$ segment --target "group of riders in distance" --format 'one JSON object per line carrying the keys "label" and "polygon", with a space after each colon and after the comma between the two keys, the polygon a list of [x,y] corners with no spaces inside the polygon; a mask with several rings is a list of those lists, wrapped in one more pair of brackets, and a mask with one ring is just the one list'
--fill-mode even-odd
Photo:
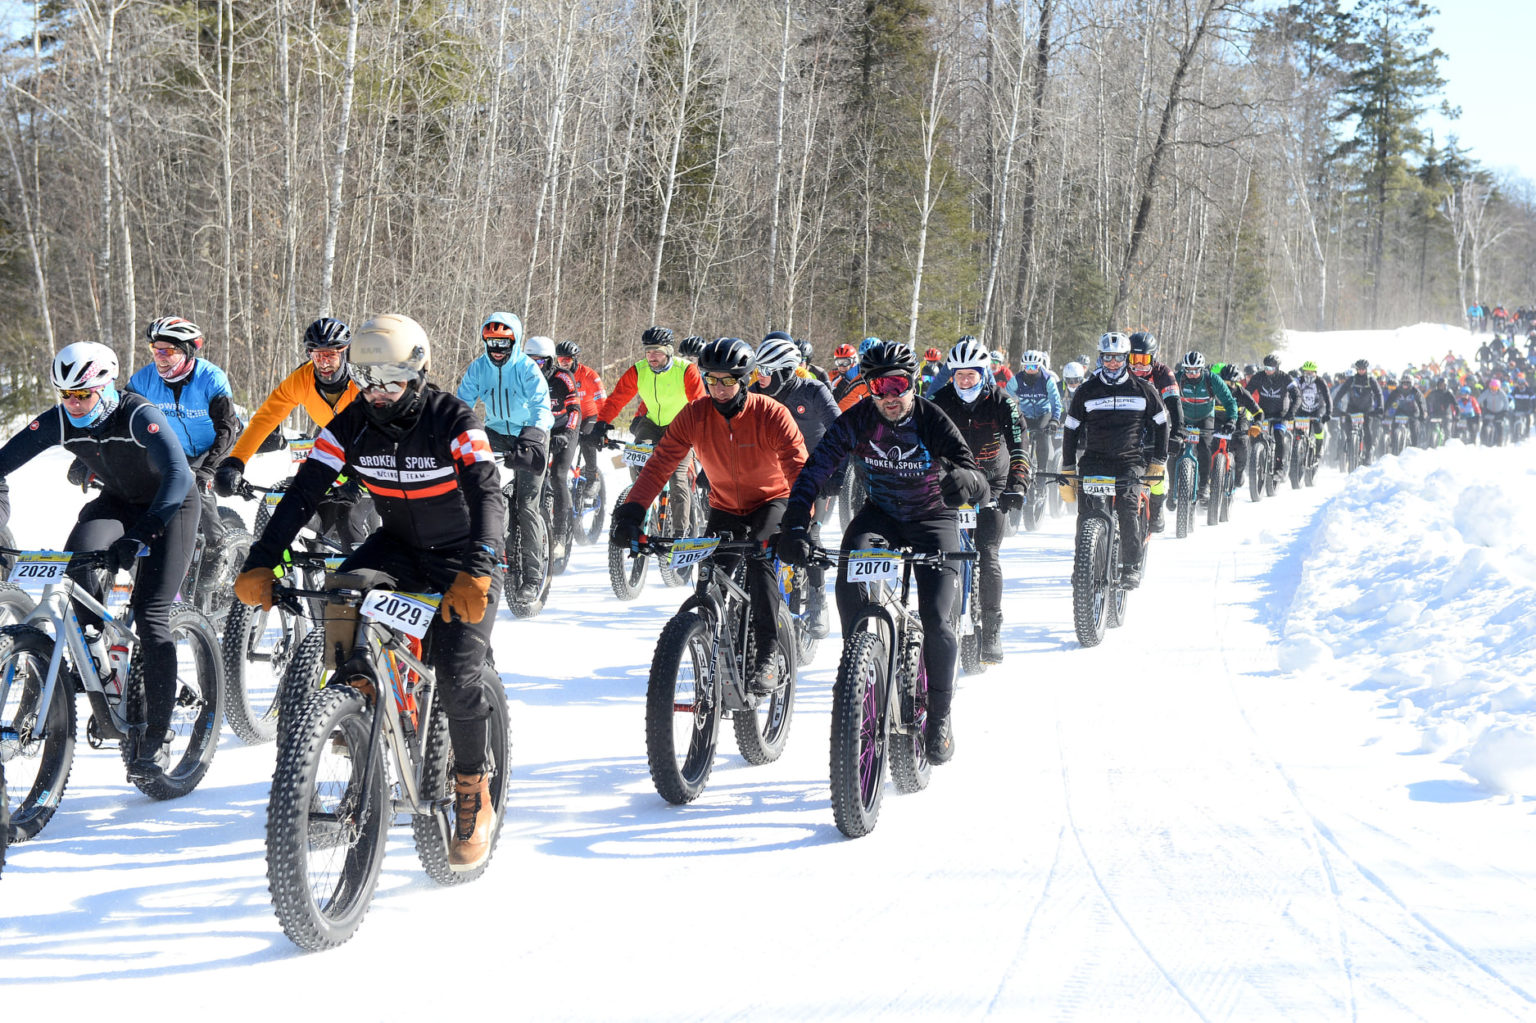
{"label": "group of riders in distance", "polygon": [[[1271,354],[1258,365],[1210,364],[1199,350],[1165,363],[1152,333],[1104,333],[1094,355],[1052,370],[1045,352],[1025,351],[1016,372],[970,335],[943,352],[875,338],[838,346],[823,369],[808,343],[776,330],[757,343],[644,330],[639,355],[609,391],[576,342],[527,334],[518,315],[499,310],[481,324],[483,348],[452,393],[429,382],[433,348],[422,326],[406,315],[376,315],[356,329],[327,316],[304,331],[307,356],[243,422],[224,371],[202,356],[203,332],[185,318],[162,317],[145,330],[152,360],[123,382],[111,347],[77,341],[54,356],[49,377],[60,398],[0,447],[0,528],[10,523],[9,475],[54,445],[73,455],[67,479],[91,495],[57,552],[19,547],[5,529],[0,548],[12,580],[0,593],[0,770],[7,775],[0,846],[36,836],[62,799],[75,743],[75,695],[87,696],[89,745],[118,744],[129,781],[156,799],[184,795],[207,773],[224,716],[245,741],[279,740],[268,818],[269,885],[284,931],[307,949],[346,941],[367,909],[389,824],[408,814],[423,865],[441,883],[468,881],[486,868],[500,828],[510,767],[506,699],[490,646],[498,601],[519,618],[537,616],[576,545],[598,539],[606,515],[614,595],[632,600],[652,560],[666,582],[692,589],[657,643],[647,694],[647,754],[659,793],[675,803],[696,798],[709,774],[721,720],[730,720],[749,763],[776,759],[787,735],[798,671],[830,631],[825,579],[829,569],[844,644],[834,691],[831,784],[837,826],[853,837],[873,829],[886,776],[909,792],[955,755],[954,678],[1004,661],[1001,543],[1074,505],[1073,628],[1085,646],[1124,621],[1128,594],[1143,581],[1150,534],[1226,521],[1234,496],[1271,497],[1284,482],[1309,487],[1323,463],[1347,472],[1408,446],[1511,443],[1529,436],[1536,400],[1528,349],[1496,336],[1475,354],[1391,373],[1362,360],[1330,378],[1310,360],[1291,373]],[[288,446],[299,467],[285,480],[247,480],[256,454]],[[630,483],[609,505],[603,461],[629,465]],[[281,424],[298,408],[316,425],[313,437],[286,440]],[[254,528],[219,499],[259,500]],[[822,530],[839,515],[842,541],[823,547]],[[625,439],[614,428],[636,400]]]}

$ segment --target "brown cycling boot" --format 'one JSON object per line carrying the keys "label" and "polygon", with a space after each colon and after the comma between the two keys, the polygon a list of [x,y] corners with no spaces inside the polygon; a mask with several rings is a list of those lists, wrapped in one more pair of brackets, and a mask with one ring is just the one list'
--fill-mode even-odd
{"label": "brown cycling boot", "polygon": [[448,852],[448,861],[451,869],[461,871],[473,870],[484,864],[489,857],[495,826],[495,811],[489,795],[489,773],[482,772],[475,774],[456,773],[453,829]]}

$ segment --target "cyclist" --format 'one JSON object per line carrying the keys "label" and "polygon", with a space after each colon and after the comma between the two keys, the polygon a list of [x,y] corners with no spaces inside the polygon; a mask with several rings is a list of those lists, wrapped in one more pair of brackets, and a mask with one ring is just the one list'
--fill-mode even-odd
{"label": "cyclist", "polygon": [[[829,389],[815,379],[802,376],[800,352],[784,332],[771,332],[764,338],[755,355],[757,381],[752,391],[767,395],[786,407],[801,433],[808,452],[814,449],[839,414]],[[810,591],[806,611],[810,618],[813,638],[824,638],[827,633],[827,620],[825,603],[825,569],[818,564],[808,569]],[[828,480],[816,502],[813,519],[813,538],[819,544],[819,526],[828,516],[845,477],[846,469]]]}
{"label": "cyclist", "polygon": [[1024,416],[1015,400],[990,377],[990,353],[971,337],[958,342],[948,354],[950,381],[932,396],[932,401],[952,420],[966,441],[979,467],[987,475],[992,506],[978,509],[974,537],[979,559],[977,600],[982,611],[979,658],[988,663],[1002,663],[1002,572],[999,555],[1006,515],[1022,505],[1031,480],[1031,465],[1023,435]]}
{"label": "cyclist", "polygon": [[1006,354],[1001,350],[991,350],[990,355],[990,366],[996,383],[1000,386],[1007,387],[1014,375],[1007,365]]}
{"label": "cyclist", "polygon": [[[1246,448],[1251,438],[1255,437],[1263,430],[1256,420],[1263,414],[1255,398],[1241,383],[1240,375],[1235,364],[1224,364],[1216,369],[1217,376],[1228,385],[1238,409],[1238,415],[1230,421],[1224,421],[1218,413],[1217,427],[1226,429],[1232,435],[1229,448],[1233,458],[1234,469],[1232,485],[1234,489],[1242,486],[1246,468]],[[1245,418],[1251,422],[1247,429],[1240,428]]]}
{"label": "cyclist", "polygon": [[1483,421],[1482,431],[1484,444],[1490,445],[1494,443],[1496,426],[1506,419],[1513,406],[1509,391],[1505,388],[1501,379],[1495,377],[1488,382],[1487,388],[1480,402]]}
{"label": "cyclist", "polygon": [[[489,643],[501,578],[501,552],[507,512],[488,436],[465,401],[428,383],[430,345],[424,330],[409,317],[385,314],[363,323],[352,340],[351,369],[363,393],[321,430],[310,458],[302,465],[260,537],[254,543],[234,589],[244,604],[272,607],[275,567],[338,473],[348,469],[360,476],[375,498],[382,525],[341,564],[341,573],[378,573],[400,590],[443,592],[439,621],[433,621],[426,648],[440,686],[455,758],[454,825],[449,848],[449,865],[472,870],[488,856],[495,811],[490,805],[487,721],[492,710],[488,687],[501,684],[487,669]],[[338,642],[327,657],[337,669],[350,652],[350,643]]]}
{"label": "cyclist", "polygon": [[1142,493],[1141,475],[1163,476],[1168,456],[1170,418],[1159,393],[1149,381],[1128,371],[1132,340],[1122,332],[1108,332],[1099,339],[1099,369],[1078,389],[1068,410],[1063,437],[1062,473],[1075,478],[1060,485],[1063,502],[1076,502],[1077,478],[1088,475],[1131,476],[1130,482],[1118,488],[1119,498],[1116,504],[1121,542],[1122,584],[1131,590],[1141,583],[1142,540],[1137,521]]}
{"label": "cyclist", "polygon": [[1410,445],[1420,446],[1420,425],[1428,414],[1423,396],[1415,385],[1412,376],[1405,374],[1384,402],[1387,411],[1398,417],[1407,419],[1409,427]]}
{"label": "cyclist", "polygon": [[[230,497],[242,488],[244,469],[263,443],[296,408],[302,407],[318,429],[324,427],[357,396],[358,390],[348,371],[348,351],[351,334],[346,324],[337,318],[322,317],[309,324],[302,339],[308,360],[289,374],[267,397],[253,415],[228,456],[220,462],[214,474],[213,487],[218,496]],[[338,476],[336,486],[318,503],[319,530],[352,548],[368,535],[367,517],[371,502],[356,480]]]}
{"label": "cyclist", "polygon": [[[1059,436],[1062,413],[1062,400],[1056,383],[1046,367],[1047,356],[1040,350],[1027,350],[1021,358],[1021,370],[1006,384],[1005,393],[1015,399],[1029,437],[1028,453],[1032,464],[1048,468],[1055,441]],[[974,345],[974,338],[963,338],[954,348],[958,351],[968,339]]]}
{"label": "cyclist", "polygon": [[[688,404],[705,396],[703,380],[696,366],[681,358],[674,358],[673,333],[666,327],[650,326],[641,336],[643,356],[623,374],[610,395],[599,410],[595,435],[600,439],[605,437],[617,415],[638,395],[641,399],[639,411],[629,426],[635,442],[656,444],[673,418]],[[677,535],[686,535],[690,527],[692,498],[687,459],[677,466],[671,481],[669,503]]]}
{"label": "cyclist", "polygon": [[[556,356],[556,345],[550,337],[532,336],[527,341],[523,352],[540,371],[548,389],[552,423],[549,434],[548,469],[553,497],[553,523],[565,523],[572,515],[570,489],[571,467],[574,460],[582,417],[578,385],[572,373],[559,367]],[[564,528],[554,528],[553,556],[557,561],[567,557]]]}
{"label": "cyclist", "polygon": [[[875,340],[860,357],[861,379],[871,383],[872,399],[842,414],[818,445],[794,485],[784,517],[777,555],[787,564],[805,565],[810,556],[809,524],[813,502],[824,484],[851,456],[866,468],[867,500],[844,531],[842,550],[870,548],[878,541],[923,552],[956,551],[961,548],[955,508],[964,503],[976,503],[988,494],[989,486],[958,429],[937,406],[916,394],[917,358],[907,345]],[[953,757],[954,743],[951,715],[957,641],[950,621],[959,583],[957,562],[915,569],[924,642],[923,657],[929,685],[929,715],[925,729],[930,762],[942,765]],[[861,587],[838,575],[835,591],[844,636],[849,635],[862,600]]]}
{"label": "cyclist", "polygon": [[1444,376],[1440,376],[1435,379],[1431,388],[1425,398],[1426,415],[1431,423],[1437,419],[1443,422],[1444,437],[1448,439],[1454,435],[1454,421],[1458,413],[1455,395]]}
{"label": "cyclist", "polygon": [[1297,384],[1297,399],[1292,415],[1313,419],[1312,445],[1314,458],[1320,460],[1325,436],[1325,426],[1331,420],[1333,408],[1331,394],[1326,382],[1318,377],[1318,367],[1314,361],[1308,360],[1301,365],[1301,380]]}
{"label": "cyclist", "polygon": [[[1382,411],[1385,403],[1380,383],[1369,374],[1370,365],[1367,359],[1359,359],[1354,364],[1354,372],[1335,392],[1335,412],[1342,417],[1347,413],[1364,413],[1363,464],[1371,464],[1374,445],[1374,421]],[[1346,424],[1346,438],[1353,426]]]}
{"label": "cyclist", "polygon": [[870,393],[869,381],[862,370],[862,358],[864,354],[883,342],[879,338],[871,336],[863,339],[858,347],[858,358],[857,373],[850,386],[838,400],[839,412],[846,412]]}
{"label": "cyclist", "polygon": [[944,367],[943,356],[937,347],[930,346],[925,350],[919,376],[919,390],[921,395],[931,397],[933,390],[942,385],[938,379]]}
{"label": "cyclist", "polygon": [[592,435],[596,424],[596,415],[600,404],[607,396],[600,377],[594,368],[579,361],[580,345],[572,339],[556,344],[556,364],[559,369],[571,374],[576,384],[581,418],[579,441],[583,471],[584,497],[590,497],[598,486],[597,444]]}
{"label": "cyclist", "polygon": [[1275,479],[1279,480],[1285,474],[1286,446],[1283,442],[1285,426],[1292,418],[1299,395],[1297,385],[1290,375],[1280,369],[1280,360],[1276,352],[1263,357],[1263,370],[1250,375],[1245,386],[1256,398],[1267,422],[1273,423],[1274,441],[1274,459],[1272,470]]}
{"label": "cyclist", "polygon": [[826,370],[813,362],[814,347],[811,342],[803,338],[796,338],[795,343],[800,351],[803,371],[830,388],[831,384],[831,379]]}
{"label": "cyclist", "polygon": [[230,452],[241,430],[228,380],[222,369],[197,355],[205,341],[198,326],[180,317],[162,317],[149,324],[145,333],[154,360],[132,375],[125,390],[143,395],[161,409],[186,454],[202,504],[199,523],[210,552],[223,538],[224,532],[211,486],[216,468]]}
{"label": "cyclist", "polygon": [[[685,460],[692,448],[712,482],[705,534],[765,542],[778,533],[790,488],[808,457],[803,439],[788,409],[764,394],[750,392],[746,384],[754,370],[754,353],[749,343],[737,338],[719,338],[705,346],[698,360],[710,393],[689,403],[674,417],[630,490],[630,499],[614,509],[611,544],[626,547],[641,536],[646,511],[676,466]],[[753,559],[747,574],[756,613],[752,621],[755,655],[748,682],[753,692],[763,696],[780,686],[775,658],[776,606],[780,599],[776,572],[769,559]],[[721,557],[718,569],[731,572],[736,559]]]}
{"label": "cyclist", "polygon": [[541,505],[541,493],[548,464],[550,431],[553,425],[549,388],[543,372],[523,350],[523,327],[517,314],[499,311],[488,316],[480,329],[485,352],[467,366],[456,396],[473,409],[478,401],[485,406],[485,429],[492,451],[502,456],[505,466],[514,472],[508,513],[510,549],[515,545],[520,555],[518,565],[509,564],[507,585],[517,601],[530,604],[538,599],[545,571],[545,522]]}
{"label": "cyclist", "polygon": [[[202,504],[183,448],[165,414],[145,396],[117,392],[118,359],[109,347],[95,342],[76,342],[61,349],[51,362],[50,381],[60,393],[61,403],[38,416],[0,448],[0,490],[5,478],[45,450],[60,444],[101,482],[102,494],[83,506],[64,544],[69,551],[107,550],[108,579],[118,571],[137,567],[130,601],[143,671],[145,704],[142,718],[134,721],[124,747],[129,780],[152,778],[169,763],[170,722],[177,691],[177,652],[169,624],[170,611],[190,563]],[[110,662],[98,630],[101,622],[92,612],[76,605],[93,660],[103,667]],[[106,580],[93,569],[70,568],[69,577],[100,601]]]}
{"label": "cyclist", "polygon": [[1182,423],[1200,428],[1197,455],[1197,500],[1203,502],[1208,499],[1210,482],[1208,470],[1212,457],[1214,427],[1219,412],[1226,423],[1236,422],[1237,406],[1230,390],[1222,380],[1208,369],[1203,353],[1191,350],[1181,361],[1179,395]]}
{"label": "cyclist", "polygon": [[852,345],[844,344],[835,348],[832,368],[828,382],[832,389],[834,400],[839,402],[857,379],[857,353]]}
{"label": "cyclist", "polygon": [[1064,365],[1061,374],[1061,397],[1063,409],[1069,405],[1072,397],[1076,390],[1085,381],[1085,369],[1082,363],[1076,361],[1072,361]]}
{"label": "cyclist", "polygon": [[[1178,384],[1170,368],[1156,359],[1160,343],[1151,332],[1137,331],[1130,335],[1129,367],[1133,374],[1150,383],[1163,401],[1169,424],[1168,434],[1171,441],[1182,438],[1182,410],[1180,406]],[[1165,526],[1163,509],[1166,498],[1166,480],[1158,479],[1150,489],[1151,531],[1162,532]],[[1151,450],[1156,444],[1150,433],[1144,442],[1148,449],[1147,460],[1154,460]]]}

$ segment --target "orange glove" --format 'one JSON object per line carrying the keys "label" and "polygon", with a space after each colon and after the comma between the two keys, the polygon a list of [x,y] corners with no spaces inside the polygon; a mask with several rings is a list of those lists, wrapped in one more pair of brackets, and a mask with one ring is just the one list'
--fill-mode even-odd
{"label": "orange glove", "polygon": [[1069,480],[1059,483],[1059,494],[1063,502],[1067,504],[1074,504],[1077,498],[1077,484],[1075,470],[1064,470],[1063,476],[1073,477]]}
{"label": "orange glove", "polygon": [[264,610],[271,610],[275,604],[273,593],[275,578],[272,568],[254,568],[241,573],[235,581],[234,590],[236,597],[243,603],[250,606],[259,606]]}
{"label": "orange glove", "polygon": [[487,576],[472,576],[460,570],[444,595],[440,610],[440,617],[446,622],[452,620],[451,615],[456,613],[459,618],[471,624],[476,624],[483,620],[487,609],[491,578]]}
{"label": "orange glove", "polygon": [[1255,420],[1248,428],[1248,434],[1250,438],[1258,438],[1262,432],[1262,426]]}

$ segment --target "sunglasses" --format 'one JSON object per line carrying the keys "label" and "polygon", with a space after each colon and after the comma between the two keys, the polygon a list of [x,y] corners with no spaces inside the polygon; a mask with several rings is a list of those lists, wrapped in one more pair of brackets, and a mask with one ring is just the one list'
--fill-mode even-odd
{"label": "sunglasses", "polygon": [[531,358],[535,365],[542,369],[546,367],[549,361],[549,357],[531,357]]}
{"label": "sunglasses", "polygon": [[363,390],[379,391],[391,395],[396,395],[405,389],[418,375],[416,368],[403,364],[388,364],[361,366],[354,364],[349,367],[350,374]]}
{"label": "sunglasses", "polygon": [[181,350],[173,345],[151,345],[152,354],[156,357],[167,357],[179,354]]}
{"label": "sunglasses", "polygon": [[61,399],[68,400],[83,401],[89,399],[92,395],[97,393],[96,389],[61,389],[59,392]]}
{"label": "sunglasses", "polygon": [[898,397],[909,392],[912,387],[912,380],[905,376],[889,376],[876,378],[870,381],[870,390],[874,395],[884,398]]}
{"label": "sunglasses", "polygon": [[733,388],[738,386],[742,383],[737,377],[726,375],[704,374],[705,385],[722,388]]}
{"label": "sunglasses", "polygon": [[1129,355],[1129,362],[1133,365],[1147,366],[1151,364],[1153,360],[1151,353],[1133,353]]}

